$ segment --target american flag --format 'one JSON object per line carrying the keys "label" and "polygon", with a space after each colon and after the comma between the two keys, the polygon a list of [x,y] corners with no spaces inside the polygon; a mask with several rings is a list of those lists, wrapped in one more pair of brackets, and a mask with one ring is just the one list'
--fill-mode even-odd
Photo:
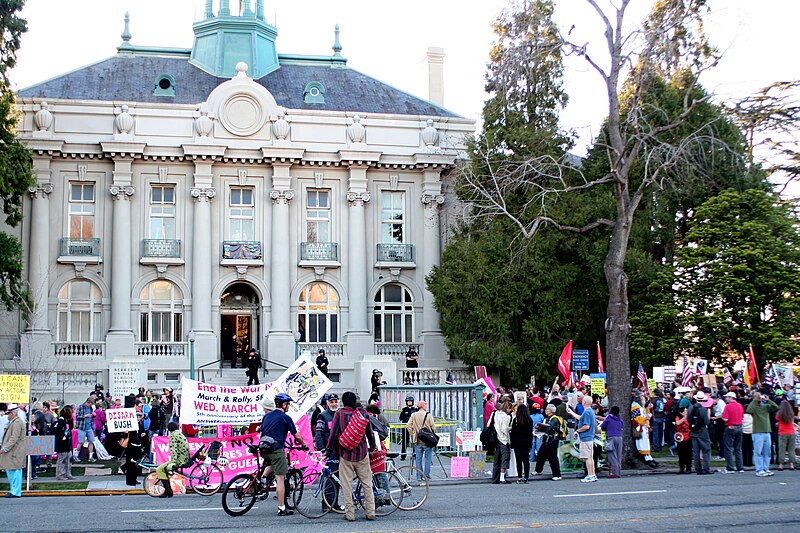
{"label": "american flag", "polygon": [[771,364],[765,371],[764,384],[773,389],[778,381],[776,373]]}
{"label": "american flag", "polygon": [[640,387],[644,389],[644,390],[648,390],[647,381],[647,375],[640,361],[637,373],[637,377],[640,383]]}
{"label": "american flag", "polygon": [[727,367],[724,368],[724,372],[723,383],[728,384],[732,382],[733,378],[731,373]]}
{"label": "american flag", "polygon": [[694,374],[689,364],[688,356],[684,355],[683,358],[682,384],[682,386],[688,386],[691,384]]}

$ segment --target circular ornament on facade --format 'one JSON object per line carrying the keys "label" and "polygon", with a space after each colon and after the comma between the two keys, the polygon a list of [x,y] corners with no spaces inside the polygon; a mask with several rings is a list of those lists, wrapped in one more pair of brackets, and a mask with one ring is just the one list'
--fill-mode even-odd
{"label": "circular ornament on facade", "polygon": [[247,93],[238,93],[229,97],[221,106],[220,121],[227,130],[237,136],[248,136],[260,130],[263,126],[267,117],[261,104],[258,99],[254,95]]}

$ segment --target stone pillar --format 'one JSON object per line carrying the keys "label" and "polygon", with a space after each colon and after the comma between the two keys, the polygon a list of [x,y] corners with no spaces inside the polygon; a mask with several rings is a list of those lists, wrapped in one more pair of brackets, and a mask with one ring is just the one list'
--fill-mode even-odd
{"label": "stone pillar", "polygon": [[[131,203],[135,190],[130,183],[131,172],[114,170],[114,183],[109,190],[113,200],[112,239],[111,292],[112,299],[111,306],[111,325],[109,333],[122,332],[132,332],[131,323],[131,268],[132,260],[131,245]],[[118,184],[118,178],[127,176],[127,182],[123,181]],[[130,170],[130,160],[126,165]],[[115,160],[115,168],[119,165]]]}
{"label": "stone pillar", "polygon": [[29,321],[29,332],[49,334],[48,314],[49,268],[50,216],[49,195],[53,192],[53,187],[50,182],[50,159],[36,159],[34,161],[34,169],[37,179],[37,185],[28,189],[31,196],[31,216],[30,239],[28,263],[28,281],[33,303],[33,308]]}
{"label": "stone pillar", "polygon": [[[368,257],[366,245],[366,205],[372,197],[367,190],[367,166],[350,166],[350,174],[346,198],[349,203],[348,216],[347,270],[349,299],[347,340],[349,360],[355,365],[373,355],[374,345],[367,323],[367,309]],[[356,375],[356,386],[361,386]]]}
{"label": "stone pillar", "polygon": [[289,232],[290,218],[289,205],[294,196],[294,192],[291,188],[290,164],[273,164],[273,190],[269,193],[272,201],[271,248],[270,272],[271,276],[271,322],[268,343],[269,359],[288,365],[294,358],[294,335],[296,327],[291,324],[291,302],[290,249],[294,244],[289,242]]}
{"label": "stone pillar", "polygon": [[211,202],[217,191],[212,187],[193,187],[190,193],[194,201],[193,237],[192,256],[192,328],[196,334],[213,333],[211,318],[211,246],[208,239],[211,234]]}
{"label": "stone pillar", "polygon": [[[422,255],[418,260],[421,264],[423,278],[429,274],[434,267],[439,265],[441,252],[439,207],[444,203],[444,197],[441,193],[441,184],[438,170],[429,170],[424,172],[423,181],[423,193],[420,199],[424,207]],[[421,332],[424,347],[422,357],[421,367],[439,366],[448,359],[439,323],[440,316],[434,305],[433,295],[427,290],[427,284],[423,283],[424,288],[423,313],[423,322]]]}

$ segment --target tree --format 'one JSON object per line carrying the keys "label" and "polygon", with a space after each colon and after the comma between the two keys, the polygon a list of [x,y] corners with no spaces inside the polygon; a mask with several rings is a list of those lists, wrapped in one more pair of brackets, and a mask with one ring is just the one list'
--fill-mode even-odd
{"label": "tree", "polygon": [[[706,10],[704,0],[665,0],[657,2],[639,31],[629,32],[626,16],[630,0],[620,0],[615,7],[602,8],[596,0],[585,0],[604,28],[605,48],[602,59],[585,44],[571,42],[562,36],[562,49],[583,58],[587,64],[603,81],[608,104],[606,135],[598,141],[608,162],[608,171],[600,176],[575,175],[563,160],[541,157],[480,167],[487,171],[477,174],[475,165],[464,166],[459,176],[465,189],[473,191],[469,198],[475,210],[487,217],[504,217],[510,220],[522,238],[531,239],[547,228],[583,233],[601,227],[609,227],[611,232],[603,268],[608,290],[607,312],[605,321],[607,370],[610,401],[625,411],[630,404],[629,310],[628,277],[625,267],[636,213],[648,199],[656,199],[667,182],[687,176],[694,180],[707,180],[695,158],[704,152],[695,148],[721,145],[709,125],[676,134],[708,96],[696,97],[694,91],[700,74],[715,62],[714,51],[708,44],[702,32],[702,16]],[[576,224],[557,219],[552,208],[569,196],[598,188],[609,192],[607,214]],[[679,76],[684,80],[673,87],[680,92],[679,105],[668,109],[660,106],[652,90],[654,84],[668,76]],[[518,203],[507,201],[521,196],[526,199]]]}
{"label": "tree", "polygon": [[[16,139],[16,126],[18,118],[14,105],[14,95],[10,88],[7,73],[16,64],[16,53],[20,45],[20,37],[27,29],[26,22],[17,15],[24,4],[24,0],[4,0],[0,5],[0,27],[3,37],[0,43],[0,205],[5,216],[4,223],[11,228],[16,227],[22,220],[23,199],[29,187],[35,184],[31,173],[30,152]],[[20,242],[15,236],[0,231],[0,299],[8,310],[28,300],[27,292],[23,282],[22,249]]]}

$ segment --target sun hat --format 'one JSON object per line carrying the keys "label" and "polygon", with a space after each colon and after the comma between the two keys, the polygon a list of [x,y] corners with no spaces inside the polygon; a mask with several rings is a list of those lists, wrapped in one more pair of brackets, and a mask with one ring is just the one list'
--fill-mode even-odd
{"label": "sun hat", "polygon": [[734,398],[734,400],[737,396],[736,393],[732,392],[729,392],[725,394],[725,397]]}
{"label": "sun hat", "polygon": [[274,401],[270,398],[265,398],[261,403],[261,407],[268,410],[275,410],[275,405]]}
{"label": "sun hat", "polygon": [[702,390],[697,392],[694,396],[695,400],[698,402],[703,402],[707,400],[708,399],[704,392]]}
{"label": "sun hat", "polygon": [[12,404],[8,404],[7,407],[6,411],[9,412],[15,410],[19,408],[19,405],[14,403],[10,403]]}

